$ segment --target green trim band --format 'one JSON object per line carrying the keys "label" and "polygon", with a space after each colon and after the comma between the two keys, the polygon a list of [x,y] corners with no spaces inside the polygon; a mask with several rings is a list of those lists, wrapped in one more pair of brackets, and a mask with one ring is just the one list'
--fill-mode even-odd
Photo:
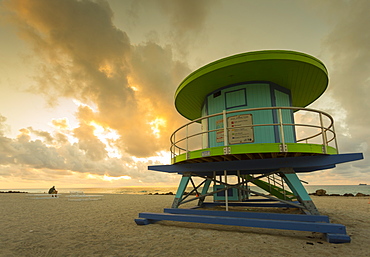
{"label": "green trim band", "polygon": [[[263,144],[247,144],[229,145],[230,152],[228,154],[224,154],[224,150],[225,146],[214,147],[210,148],[202,149],[188,152],[188,159],[186,159],[186,153],[178,155],[171,159],[172,163],[177,163],[186,161],[190,161],[201,160],[208,157],[226,157],[234,155],[259,154],[270,153],[274,153],[281,154],[281,143],[267,143]],[[286,153],[314,154],[323,154],[323,145],[317,144],[288,143],[286,143],[287,151]],[[337,154],[337,150],[333,147],[327,145],[327,154]]]}

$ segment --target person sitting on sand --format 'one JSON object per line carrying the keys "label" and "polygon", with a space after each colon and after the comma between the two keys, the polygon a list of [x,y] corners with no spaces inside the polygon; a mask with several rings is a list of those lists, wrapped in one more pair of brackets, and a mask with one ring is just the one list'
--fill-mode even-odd
{"label": "person sitting on sand", "polygon": [[[57,198],[56,194],[59,192],[55,189],[55,186],[53,186],[53,187],[49,189],[48,193],[51,194],[55,194],[55,198],[56,196]],[[54,197],[54,195],[51,196]]]}

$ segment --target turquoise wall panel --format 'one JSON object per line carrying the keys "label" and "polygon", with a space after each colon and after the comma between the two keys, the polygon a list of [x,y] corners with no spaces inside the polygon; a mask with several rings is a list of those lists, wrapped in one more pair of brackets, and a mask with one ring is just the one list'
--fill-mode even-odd
{"label": "turquoise wall panel", "polygon": [[247,87],[247,96],[248,108],[270,107],[272,106],[271,96],[270,85],[268,84],[249,84],[251,85],[246,85]]}
{"label": "turquoise wall panel", "polygon": [[[270,84],[252,84],[248,86],[247,96],[248,108],[272,107]],[[275,132],[273,126],[263,126],[259,127],[254,127],[254,133],[255,139],[254,143],[275,143]],[[271,110],[263,110],[259,111],[253,111],[253,124],[273,124],[273,114]]]}
{"label": "turquoise wall panel", "polygon": [[[219,130],[218,132],[213,132],[209,133],[209,147],[223,146],[224,144],[224,143],[223,139],[221,139],[223,136],[223,130]],[[222,129],[223,127],[223,115],[209,118],[208,124],[209,130],[218,129]]]}
{"label": "turquoise wall panel", "polygon": [[[208,115],[222,112],[223,110],[227,109],[227,111],[244,109],[248,108],[271,107],[272,105],[270,85],[265,83],[257,83],[255,84],[246,84],[229,87],[208,96],[206,103],[207,103]],[[263,126],[259,127],[254,127],[254,143],[275,143],[275,131],[273,126]],[[247,111],[235,114],[228,114],[227,117],[244,114],[253,114],[253,124],[273,124],[273,112],[270,110],[253,111],[252,113]],[[224,146],[223,137],[223,132],[222,130],[218,132],[211,132],[209,135],[209,143],[208,147]],[[222,114],[220,116],[209,118],[208,125],[209,131],[218,128],[223,128]]]}
{"label": "turquoise wall panel", "polygon": [[[258,127],[254,127],[254,143],[275,143],[275,132],[273,126],[260,126]],[[255,111],[252,113],[253,117],[253,124],[257,125],[258,124],[272,124],[273,122],[273,115],[271,110],[262,110],[260,111]]]}
{"label": "turquoise wall panel", "polygon": [[[274,91],[276,106],[279,107],[289,107],[291,106],[290,97],[288,94],[275,89]],[[284,132],[284,139],[286,143],[294,143],[296,142],[294,126],[284,126],[283,130]],[[294,122],[293,116],[293,112],[290,110],[282,110],[282,117],[283,123],[288,123],[293,124]],[[277,118],[279,122],[279,114],[277,111]],[[280,137],[280,126],[278,130],[279,134],[279,139]],[[280,141],[281,143],[281,138]]]}
{"label": "turquoise wall panel", "polygon": [[[225,93],[223,90],[216,92],[215,93],[208,96],[207,101],[208,115],[214,114],[222,112],[225,108]],[[213,130],[217,128],[223,128],[223,123],[219,121],[223,119],[222,115],[219,116],[208,118],[208,128],[209,130]],[[223,146],[225,142],[216,142],[219,141],[221,140],[217,140],[217,135],[221,135],[219,133],[215,132],[211,132],[208,137],[209,145],[209,147]]]}
{"label": "turquoise wall panel", "polygon": [[243,89],[234,90],[234,91],[225,92],[225,101],[226,109],[229,109],[239,107],[243,107],[247,106],[246,96],[246,92],[245,88],[241,88]]}
{"label": "turquoise wall panel", "polygon": [[[238,189],[234,188],[229,188],[227,191],[228,197],[228,201],[240,201],[239,197],[239,193]],[[225,195],[226,191],[226,190],[217,193],[213,195],[214,201],[225,201],[226,199]],[[213,188],[214,192],[215,191],[226,188],[225,187],[225,185],[214,185]]]}

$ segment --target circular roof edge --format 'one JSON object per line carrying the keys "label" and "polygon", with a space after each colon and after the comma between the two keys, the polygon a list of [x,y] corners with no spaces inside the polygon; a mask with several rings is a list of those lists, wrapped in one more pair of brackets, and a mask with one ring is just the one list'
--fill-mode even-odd
{"label": "circular roof edge", "polygon": [[[222,87],[236,83],[252,81],[270,81],[275,83],[290,90],[292,94],[293,105],[299,107],[304,107],[316,100],[326,89],[328,82],[328,73],[324,64],[318,59],[310,55],[300,52],[285,50],[264,50],[237,54],[220,59],[203,66],[189,74],[180,84],[175,93],[175,106],[179,113],[191,120],[201,117],[201,110],[206,95]],[[301,92],[307,91],[307,87],[312,87],[313,91],[306,95]]]}

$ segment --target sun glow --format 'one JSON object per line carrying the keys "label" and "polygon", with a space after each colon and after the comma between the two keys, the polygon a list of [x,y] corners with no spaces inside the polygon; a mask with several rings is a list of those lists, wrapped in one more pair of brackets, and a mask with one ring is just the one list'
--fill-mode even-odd
{"label": "sun glow", "polygon": [[156,156],[149,157],[145,158],[139,158],[132,156],[132,159],[136,162],[143,162],[147,163],[151,162],[155,164],[170,164],[171,160],[171,153],[168,151],[159,151]]}
{"label": "sun glow", "polygon": [[102,65],[99,67],[99,71],[105,74],[107,78],[109,78],[113,77],[113,72],[114,74],[113,68],[108,64],[104,64],[106,65]]}
{"label": "sun glow", "polygon": [[151,125],[152,132],[156,138],[160,138],[160,134],[161,130],[160,128],[166,127],[166,123],[167,123],[165,119],[156,117],[158,118],[150,122],[149,123],[150,127]]}
{"label": "sun glow", "polygon": [[87,107],[93,111],[93,112],[97,112],[98,108],[95,106],[90,106],[94,104],[90,104],[90,105],[80,102],[79,100],[73,99],[74,104],[75,104],[79,107]]}
{"label": "sun glow", "polygon": [[111,158],[119,158],[123,157],[119,150],[114,146],[114,142],[120,138],[120,135],[114,130],[108,127],[104,127],[100,125],[93,121],[88,124],[94,127],[94,134],[101,142],[105,144],[108,155]]}
{"label": "sun glow", "polygon": [[113,177],[105,175],[103,176],[103,180],[108,181],[114,181],[123,179],[127,180],[131,180],[131,177],[126,175],[117,177]]}
{"label": "sun glow", "polygon": [[137,83],[135,83],[133,78],[131,76],[127,76],[127,79],[128,85],[132,90],[136,92],[137,91],[139,91],[139,85],[138,87]]}
{"label": "sun glow", "polygon": [[107,181],[111,182],[123,179],[126,180],[131,180],[132,178],[130,176],[126,175],[121,176],[117,177],[114,177],[106,175],[106,174],[102,176],[103,175],[88,174],[87,173],[86,178],[90,179],[99,180]]}

